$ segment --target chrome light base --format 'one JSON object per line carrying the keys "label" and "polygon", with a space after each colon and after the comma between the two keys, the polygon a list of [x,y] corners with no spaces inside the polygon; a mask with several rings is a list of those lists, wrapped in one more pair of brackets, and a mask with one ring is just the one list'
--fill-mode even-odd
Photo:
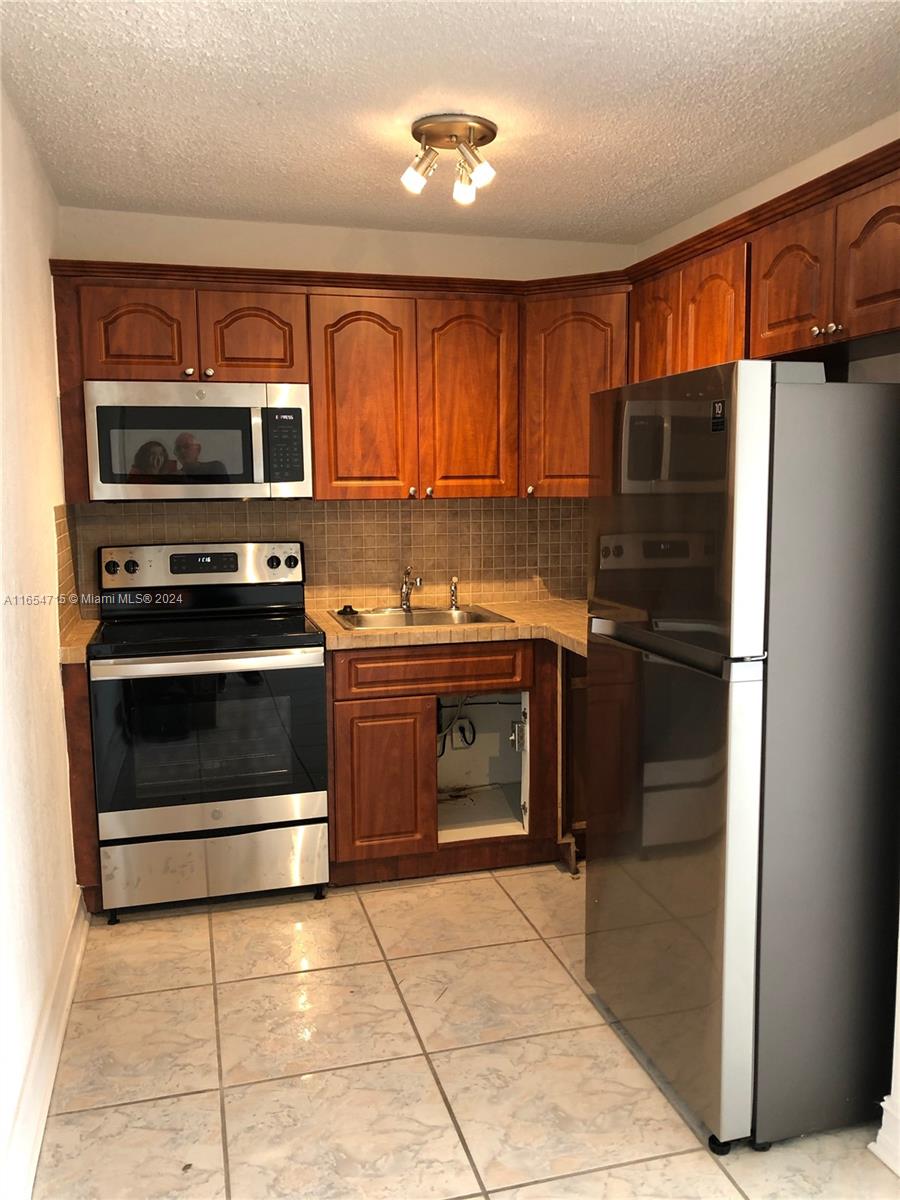
{"label": "chrome light base", "polygon": [[487,145],[495,139],[497,134],[497,124],[483,117],[465,114],[433,114],[419,118],[412,124],[411,131],[413,138],[420,143],[436,149],[456,149],[460,143],[466,141],[477,147]]}

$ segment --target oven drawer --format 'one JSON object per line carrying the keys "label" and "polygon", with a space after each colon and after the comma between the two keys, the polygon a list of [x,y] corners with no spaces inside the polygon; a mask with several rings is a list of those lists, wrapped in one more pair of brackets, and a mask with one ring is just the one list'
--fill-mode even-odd
{"label": "oven drawer", "polygon": [[190,838],[101,846],[101,876],[103,907],[116,908],[324,883],[328,881],[328,839],[326,822],[268,829],[231,836]]}

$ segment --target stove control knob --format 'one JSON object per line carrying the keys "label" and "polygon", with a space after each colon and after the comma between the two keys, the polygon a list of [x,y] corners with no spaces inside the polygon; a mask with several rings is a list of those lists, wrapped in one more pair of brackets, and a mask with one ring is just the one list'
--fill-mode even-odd
{"label": "stove control knob", "polygon": [[105,572],[111,575],[116,575],[119,570],[119,564],[117,560],[111,559],[104,564]]}
{"label": "stove control knob", "polygon": [[281,566],[281,560],[279,556],[275,555],[270,555],[267,560],[267,565],[270,569],[275,570]]}
{"label": "stove control knob", "polygon": [[299,564],[299,558],[292,554],[286,557],[284,561],[285,565],[288,569],[295,569]]}
{"label": "stove control knob", "polygon": [[129,559],[124,562],[124,569],[128,574],[133,575],[139,570],[139,564],[137,560]]}

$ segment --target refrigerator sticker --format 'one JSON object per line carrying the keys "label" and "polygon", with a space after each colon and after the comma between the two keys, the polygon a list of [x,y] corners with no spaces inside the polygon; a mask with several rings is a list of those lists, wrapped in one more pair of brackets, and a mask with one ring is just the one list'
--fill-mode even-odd
{"label": "refrigerator sticker", "polygon": [[724,400],[715,400],[711,402],[710,423],[710,432],[716,433],[725,431],[725,404]]}

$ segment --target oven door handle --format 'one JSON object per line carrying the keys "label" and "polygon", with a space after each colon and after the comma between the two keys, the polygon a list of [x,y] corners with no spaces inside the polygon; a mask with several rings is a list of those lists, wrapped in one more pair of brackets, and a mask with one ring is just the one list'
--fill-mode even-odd
{"label": "oven door handle", "polygon": [[89,667],[90,681],[136,679],[154,677],[170,677],[241,672],[312,668],[324,666],[324,650],[320,647],[261,650],[233,654],[220,652],[90,661]]}

